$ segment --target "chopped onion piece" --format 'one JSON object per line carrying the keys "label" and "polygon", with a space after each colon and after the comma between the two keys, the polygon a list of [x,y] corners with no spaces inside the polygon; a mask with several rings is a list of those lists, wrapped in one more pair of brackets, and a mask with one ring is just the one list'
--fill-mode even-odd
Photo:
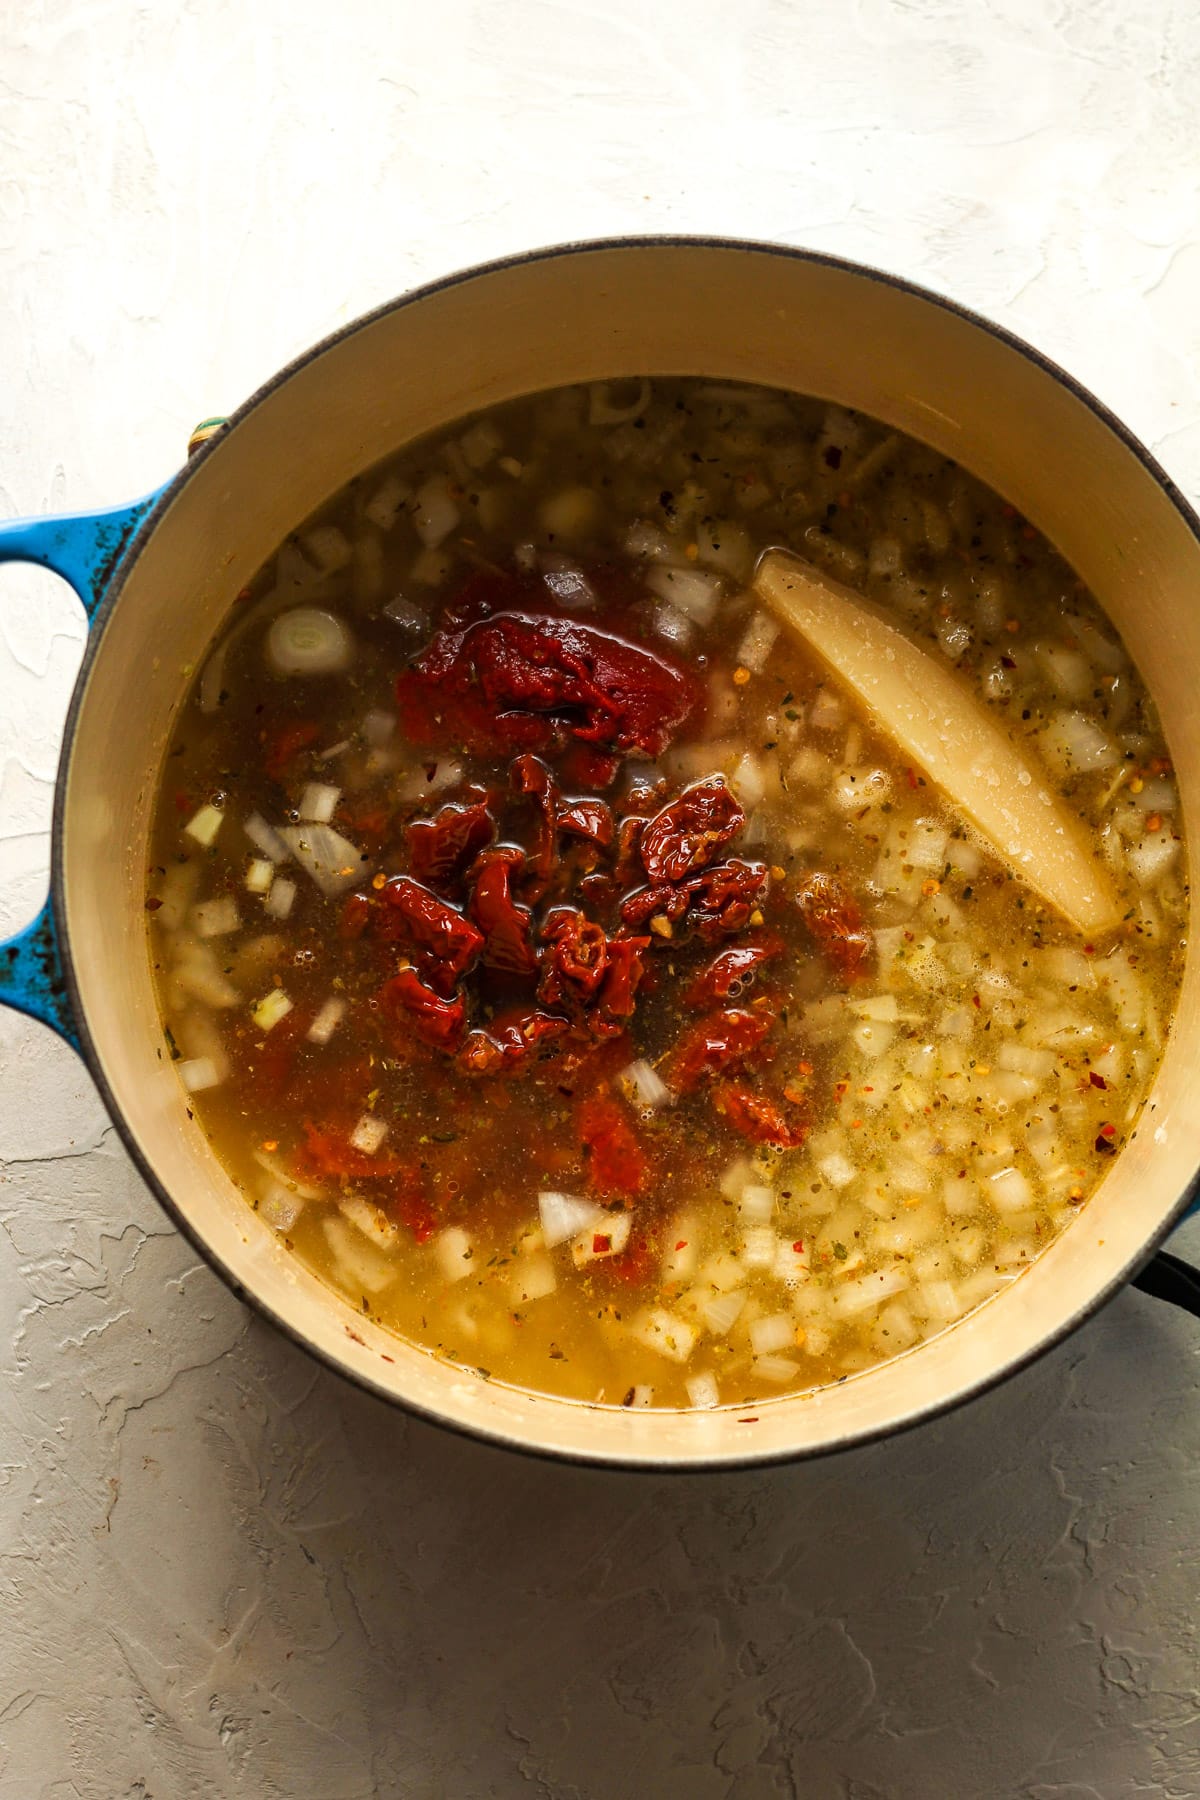
{"label": "chopped onion piece", "polygon": [[396,718],[394,714],[378,710],[371,710],[364,716],[361,728],[362,736],[368,744],[375,748],[381,748],[391,740],[396,726]]}
{"label": "chopped onion piece", "polygon": [[535,1254],[524,1258],[512,1274],[511,1293],[518,1303],[532,1301],[545,1297],[554,1292],[557,1286],[557,1279],[553,1263],[546,1254]]}
{"label": "chopped onion piece", "polygon": [[851,1009],[861,1017],[880,1023],[896,1023],[899,1017],[899,1006],[895,994],[881,994],[850,1001]]}
{"label": "chopped onion piece", "polygon": [[714,616],[723,586],[721,576],[704,571],[663,565],[650,568],[645,578],[647,584],[656,595],[681,610],[701,626],[708,624]]}
{"label": "chopped onion piece", "polygon": [[597,604],[596,592],[581,569],[564,557],[548,552],[541,559],[544,584],[565,609],[574,610],[591,608]]}
{"label": "chopped onion piece", "polygon": [[572,1256],[576,1267],[582,1268],[595,1261],[618,1255],[628,1246],[633,1216],[627,1211],[613,1213],[606,1213],[601,1220],[583,1230],[572,1242]]}
{"label": "chopped onion piece", "polygon": [[779,634],[779,623],[771,614],[759,611],[753,615],[737,650],[735,662],[756,674],[761,674],[766,667],[772,649]]}
{"label": "chopped onion piece", "polygon": [[258,1214],[275,1230],[283,1232],[289,1230],[303,1209],[304,1202],[301,1196],[278,1182],[272,1181],[264,1185],[257,1207]]}
{"label": "chopped onion piece", "polygon": [[185,1088],[190,1092],[202,1091],[219,1084],[221,1077],[214,1060],[208,1056],[203,1056],[180,1061],[175,1065],[178,1074]]}
{"label": "chopped onion piece", "polygon": [[420,801],[428,796],[457,786],[462,782],[464,775],[463,765],[455,759],[444,758],[430,764],[423,764],[399,781],[396,788],[396,798],[405,803]]}
{"label": "chopped onion piece", "polygon": [[651,1110],[673,1103],[676,1096],[648,1062],[639,1058],[628,1065],[618,1079],[631,1090],[638,1104]]}
{"label": "chopped onion piece", "polygon": [[388,1123],[369,1113],[362,1116],[351,1134],[349,1141],[352,1148],[367,1155],[375,1155],[388,1133]]}
{"label": "chopped onion piece", "polygon": [[224,819],[224,813],[222,809],[210,803],[204,803],[184,827],[185,832],[201,845],[207,848],[214,844]]}
{"label": "chopped onion piece", "polygon": [[224,696],[224,671],[232,634],[227,634],[209,658],[202,673],[198,696],[200,712],[210,715],[219,710]]}
{"label": "chopped onion piece", "polygon": [[773,1266],[776,1255],[778,1240],[776,1233],[768,1226],[752,1226],[743,1233],[741,1255],[742,1264],[748,1268],[769,1268]]}
{"label": "chopped onion piece", "polygon": [[460,519],[459,509],[451,495],[449,483],[446,477],[438,475],[430,478],[417,490],[413,522],[418,536],[427,549],[436,549],[453,532]]}
{"label": "chopped onion piece", "polygon": [[687,1392],[693,1406],[699,1409],[715,1409],[720,1403],[718,1383],[711,1373],[706,1372],[689,1377],[685,1385]]}
{"label": "chopped onion piece", "polygon": [[252,1151],[253,1160],[270,1175],[275,1182],[306,1200],[319,1200],[324,1198],[324,1190],[318,1186],[304,1183],[293,1176],[279,1157],[261,1148],[257,1148]]}
{"label": "chopped onion piece", "polygon": [[751,1371],[761,1379],[779,1384],[792,1380],[796,1373],[798,1365],[794,1359],[780,1355],[766,1355],[755,1358]]}
{"label": "chopped onion piece", "polygon": [[503,440],[497,427],[491,420],[483,419],[478,421],[463,434],[460,445],[468,466],[473,469],[484,468],[501,447]]}
{"label": "chopped onion piece", "polygon": [[236,899],[231,895],[225,895],[193,906],[191,918],[193,926],[199,938],[206,939],[228,935],[239,929],[240,921]]}
{"label": "chopped onion piece", "polygon": [[766,796],[767,782],[762,759],[747,751],[732,771],[730,782],[743,806],[749,811],[753,811]]}
{"label": "chopped onion piece", "polygon": [[274,863],[280,863],[288,860],[291,852],[283,837],[257,813],[253,813],[245,820],[243,828],[247,837],[264,856]]}
{"label": "chopped onion piece", "polygon": [[651,1385],[640,1384],[634,1386],[628,1403],[630,1407],[643,1408],[649,1407],[653,1404],[654,1390]]}
{"label": "chopped onion piece", "polygon": [[747,1184],[742,1188],[739,1199],[739,1210],[744,1220],[752,1224],[769,1224],[774,1214],[776,1199],[774,1190],[770,1186],[755,1184]]}
{"label": "chopped onion piece", "polygon": [[811,1273],[808,1251],[801,1240],[788,1241],[780,1239],[772,1272],[776,1280],[789,1289],[796,1289],[808,1281]]}
{"label": "chopped onion piece", "polygon": [[571,1193],[548,1190],[538,1193],[538,1206],[544,1243],[551,1248],[568,1241],[606,1218],[605,1210],[595,1202]]}
{"label": "chopped onion piece", "polygon": [[402,595],[398,595],[382,608],[382,616],[398,627],[405,636],[415,641],[427,636],[431,628],[431,621],[428,612],[420,606]]}
{"label": "chopped onion piece", "polygon": [[707,1328],[712,1334],[720,1336],[726,1334],[739,1316],[747,1298],[744,1289],[737,1289],[729,1292],[716,1294],[706,1301],[702,1309],[702,1315]]}
{"label": "chopped onion piece", "polygon": [[1021,1212],[1029,1210],[1035,1203],[1035,1197],[1029,1181],[1023,1173],[1014,1167],[1005,1167],[988,1178],[987,1191],[993,1203],[1001,1212]]}
{"label": "chopped onion piece", "polygon": [[752,1349],[756,1356],[764,1356],[795,1345],[795,1320],[790,1313],[779,1313],[752,1320],[749,1327],[749,1336]]}
{"label": "chopped onion piece", "polygon": [[364,516],[382,531],[389,532],[394,526],[401,512],[412,498],[412,488],[398,476],[392,475],[385,479],[364,507]]}
{"label": "chopped onion piece", "polygon": [[188,996],[214,1008],[226,1008],[237,1004],[241,997],[239,991],[225,975],[211,946],[189,935],[177,943],[176,958],[172,968],[173,978]]}
{"label": "chopped onion piece", "polygon": [[399,1264],[397,1260],[375,1249],[341,1217],[333,1216],[323,1220],[323,1230],[333,1252],[339,1276],[346,1285],[369,1294],[376,1294],[392,1283],[398,1272]]}
{"label": "chopped onion piece", "polygon": [[399,1228],[389,1220],[381,1208],[360,1195],[347,1193],[338,1200],[338,1209],[369,1241],[384,1251],[395,1249],[400,1240]]}
{"label": "chopped onion piece", "polygon": [[1169,828],[1147,834],[1127,849],[1126,861],[1141,886],[1149,886],[1174,863],[1180,851],[1180,841]]}
{"label": "chopped onion piece", "polygon": [[872,1309],[909,1287],[909,1274],[895,1266],[846,1280],[833,1296],[833,1305],[843,1316],[853,1317]]}
{"label": "chopped onion piece", "polygon": [[297,885],[293,880],[280,876],[275,879],[264,901],[264,909],[272,918],[283,919],[289,917],[294,904],[297,892]]}
{"label": "chopped onion piece", "polygon": [[347,891],[370,873],[369,858],[329,825],[310,824],[285,827],[279,834],[289,850],[322,892],[328,896],[335,896]]}
{"label": "chopped onion piece", "polygon": [[599,497],[593,489],[582,485],[574,485],[548,497],[539,508],[539,523],[543,531],[552,538],[576,541],[586,536],[598,522],[600,511]]}
{"label": "chopped onion piece", "polygon": [[626,536],[624,548],[629,556],[640,559],[655,560],[665,560],[677,553],[670,539],[657,527],[645,521],[639,521],[632,526]]}
{"label": "chopped onion piece", "polygon": [[646,1347],[677,1363],[685,1363],[694,1350],[698,1334],[694,1326],[665,1309],[657,1308],[646,1314],[634,1329],[633,1335]]}
{"label": "chopped onion piece", "polygon": [[326,824],[331,820],[342,795],[339,787],[322,783],[308,783],[303,790],[298,808],[300,820]]}
{"label": "chopped onion piece", "polygon": [[248,892],[261,895],[268,891],[274,878],[275,864],[268,858],[256,858],[251,860],[246,875],[244,884]]}
{"label": "chopped onion piece", "polygon": [[459,1227],[448,1227],[432,1239],[432,1248],[443,1275],[449,1281],[455,1281],[463,1278],[471,1272],[470,1263],[473,1253],[472,1241],[466,1231]]}
{"label": "chopped onion piece", "polygon": [[261,1031],[267,1032],[274,1028],[293,1008],[293,1002],[282,988],[274,988],[252,1010],[252,1018]]}
{"label": "chopped onion piece", "polygon": [[841,1189],[849,1185],[855,1178],[857,1170],[841,1152],[834,1152],[817,1161],[817,1169],[827,1183],[836,1189]]}
{"label": "chopped onion piece", "polygon": [[309,1041],[321,1045],[328,1043],[346,1011],[348,1003],[340,997],[332,996],[324,1002],[315,1017],[306,1035]]}
{"label": "chopped onion piece", "polygon": [[351,547],[345,535],[338,527],[330,525],[320,525],[304,533],[300,541],[305,554],[323,576],[332,574],[343,568],[350,562],[352,555]]}
{"label": "chopped onion piece", "polygon": [[266,637],[266,654],[271,667],[281,676],[311,676],[341,672],[351,664],[354,652],[354,642],[348,627],[334,614],[321,608],[301,607],[282,613],[273,622]]}

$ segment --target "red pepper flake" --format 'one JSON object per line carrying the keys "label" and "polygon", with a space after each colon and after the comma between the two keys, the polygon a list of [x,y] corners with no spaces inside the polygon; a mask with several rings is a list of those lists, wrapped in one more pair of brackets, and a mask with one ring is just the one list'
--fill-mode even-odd
{"label": "red pepper flake", "polygon": [[802,1240],[796,1240],[792,1246],[793,1251],[798,1254],[802,1253],[804,1249],[804,1245]]}
{"label": "red pepper flake", "polygon": [[759,1416],[755,1415],[754,1416],[740,1417],[737,1422],[750,1424],[759,1422]]}
{"label": "red pepper flake", "polygon": [[675,1250],[679,1251],[687,1246],[687,1240],[678,1240],[675,1245]]}
{"label": "red pepper flake", "polygon": [[914,790],[919,786],[917,774],[911,766],[905,769],[905,776],[908,786]]}
{"label": "red pepper flake", "polygon": [[1094,1070],[1089,1072],[1089,1081],[1092,1086],[1101,1090],[1107,1090],[1108,1084],[1104,1077]]}
{"label": "red pepper flake", "polygon": [[611,1235],[597,1233],[593,1235],[592,1250],[594,1255],[606,1255],[611,1250]]}

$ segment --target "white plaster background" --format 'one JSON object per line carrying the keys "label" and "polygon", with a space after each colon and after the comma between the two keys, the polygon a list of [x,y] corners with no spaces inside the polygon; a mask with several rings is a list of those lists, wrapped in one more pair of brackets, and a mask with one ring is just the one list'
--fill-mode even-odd
{"label": "white plaster background", "polygon": [[[6,1014],[0,1028],[0,1800],[367,1800],[371,1797],[723,1800],[1194,1800],[1199,1793],[1200,1327],[1131,1292],[1043,1364],[966,1411],[900,1441],[819,1466],[672,1482],[542,1467],[437,1434],[340,1385],[247,1315],[175,1236],[134,1175],[74,1057],[42,1030]],[[582,235],[664,228],[774,236],[880,262],[977,305],[1065,361],[1147,438],[1194,499],[1200,493],[1200,26],[1192,0],[506,0],[238,0],[10,0],[0,8],[0,515],[125,499],[168,475],[196,418],[229,407],[314,337],[418,280],[500,252]],[[21,924],[40,898],[58,734],[83,635],[76,607],[56,582],[0,570],[0,930]]]}

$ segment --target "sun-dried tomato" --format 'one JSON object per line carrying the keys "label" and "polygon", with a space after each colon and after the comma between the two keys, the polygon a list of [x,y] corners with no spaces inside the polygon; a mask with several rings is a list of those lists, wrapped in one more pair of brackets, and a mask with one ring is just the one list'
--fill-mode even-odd
{"label": "sun-dried tomato", "polygon": [[[660,655],[581,620],[531,611],[501,611],[463,623],[461,607],[457,622],[445,625],[395,685],[408,740],[436,748],[458,746],[483,754],[564,744],[572,737],[612,751],[638,750],[657,756],[696,706],[701,690],[696,677]],[[518,604],[525,594],[521,582],[497,577],[496,589]]]}
{"label": "sun-dried tomato", "polygon": [[361,938],[371,920],[373,909],[371,897],[361,893],[353,893],[348,895],[343,903],[338,922],[338,934],[342,939],[350,941]]}
{"label": "sun-dried tomato", "polygon": [[473,889],[469,905],[471,918],[483,934],[484,945],[482,959],[487,966],[518,976],[531,974],[537,966],[537,958],[530,941],[531,915],[530,908],[515,901],[511,892],[512,875],[524,865],[523,851],[509,846],[499,846],[483,851],[475,863]]}
{"label": "sun-dried tomato", "polygon": [[602,927],[590,921],[577,908],[557,907],[550,912],[542,928],[545,946],[541,953],[538,996],[546,1005],[565,1009],[574,1014],[588,1009],[605,977],[608,963],[608,948],[606,935]]}
{"label": "sun-dried tomato", "polygon": [[453,1052],[462,1040],[466,1021],[466,1005],[461,993],[447,998],[425,984],[412,967],[402,968],[378,993],[378,1002],[386,1020],[401,1033],[399,1041],[403,1048],[405,1035],[410,1033],[432,1048]]}
{"label": "sun-dried tomato", "polygon": [[584,839],[603,849],[611,846],[614,836],[614,824],[611,810],[605,802],[594,798],[581,797],[560,800],[555,809],[555,826],[558,831]]}
{"label": "sun-dried tomato", "polygon": [[457,878],[471,861],[494,837],[495,823],[485,801],[467,805],[450,804],[442,807],[432,817],[413,819],[404,827],[408,843],[411,873],[418,881],[439,886],[445,885]]}
{"label": "sun-dried tomato", "polygon": [[637,890],[623,899],[620,910],[624,924],[639,928],[661,913],[672,926],[679,925],[681,936],[694,934],[706,942],[715,942],[752,924],[754,913],[762,907],[769,891],[770,877],[766,864],[733,858],[697,873],[678,883],[657,883]]}
{"label": "sun-dried tomato", "polygon": [[610,1094],[589,1095],[579,1103],[577,1116],[580,1141],[591,1185],[599,1194],[633,1197],[643,1192],[650,1181],[651,1165],[621,1105]]}
{"label": "sun-dried tomato", "polygon": [[564,783],[573,788],[580,788],[594,792],[603,792],[611,786],[621,766],[621,758],[598,750],[588,744],[576,741],[567,751],[560,761],[560,770]]}
{"label": "sun-dried tomato", "polygon": [[419,1168],[410,1163],[401,1165],[394,1182],[381,1201],[382,1209],[389,1218],[410,1231],[416,1243],[423,1244],[439,1229],[442,1222],[428,1198],[423,1177]]}
{"label": "sun-dried tomato", "polygon": [[542,1048],[560,1038],[569,1029],[568,1020],[538,1011],[514,1011],[495,1018],[485,1028],[477,1027],[468,1033],[459,1050],[457,1060],[464,1073],[477,1076],[490,1076],[516,1073],[534,1059]]}
{"label": "sun-dried tomato", "polygon": [[740,1083],[723,1082],[715,1089],[713,1099],[717,1109],[734,1129],[753,1142],[770,1144],[782,1148],[795,1148],[803,1144],[808,1134],[808,1123],[797,1114],[789,1118],[780,1103]]}
{"label": "sun-dried tomato", "polygon": [[763,931],[746,941],[719,952],[685,989],[682,996],[683,1003],[690,1006],[711,1006],[739,995],[762,965],[782,953],[784,947],[783,940],[773,931]]}
{"label": "sun-dried tomato", "polygon": [[484,934],[455,908],[407,875],[394,877],[382,888],[380,897],[384,905],[377,929],[387,942],[408,942],[422,953],[421,970],[437,993],[448,995],[485,945]]}
{"label": "sun-dried tomato", "polygon": [[314,721],[293,721],[284,725],[272,736],[267,745],[264,757],[264,770],[272,781],[284,781],[287,777],[292,764],[298,755],[313,744],[319,738],[321,727]]}
{"label": "sun-dried tomato", "polygon": [[865,925],[857,900],[839,877],[815,870],[798,885],[796,898],[807,928],[838,976],[849,985],[864,973],[874,949],[873,935]]}
{"label": "sun-dried tomato", "polygon": [[746,814],[723,778],[714,776],[692,784],[655,814],[640,834],[640,856],[651,883],[679,881],[712,862],[714,858],[745,825]]}
{"label": "sun-dried tomato", "polygon": [[761,1007],[754,1010],[727,1008],[717,1010],[687,1028],[669,1054],[662,1068],[663,1079],[678,1093],[689,1093],[702,1082],[743,1064],[752,1053],[760,1048],[771,1030],[773,1019],[769,1008]]}
{"label": "sun-dried tomato", "polygon": [[636,996],[646,973],[643,956],[651,941],[649,937],[628,936],[608,940],[605,976],[596,999],[596,1004],[589,1020],[589,1027],[595,1036],[612,1036],[624,1032],[635,1013]]}

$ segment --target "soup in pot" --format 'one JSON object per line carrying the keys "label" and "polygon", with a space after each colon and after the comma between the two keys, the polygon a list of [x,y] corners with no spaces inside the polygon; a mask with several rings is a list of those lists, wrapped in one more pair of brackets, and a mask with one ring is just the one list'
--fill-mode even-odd
{"label": "soup in pot", "polygon": [[146,894],[165,1043],[194,1115],[250,1206],[331,1288],[408,1340],[497,1380],[610,1406],[738,1406],[844,1379],[941,1331],[1015,1280],[1080,1210],[1142,1117],[1180,981],[1186,892],[1174,777],[1152,702],[1108,620],[1037,529],[952,462],[869,419],[793,394],[705,381],[635,379],[526,397],[421,440],[354,482],[286,540],[242,596],[181,708],[163,768]]}

